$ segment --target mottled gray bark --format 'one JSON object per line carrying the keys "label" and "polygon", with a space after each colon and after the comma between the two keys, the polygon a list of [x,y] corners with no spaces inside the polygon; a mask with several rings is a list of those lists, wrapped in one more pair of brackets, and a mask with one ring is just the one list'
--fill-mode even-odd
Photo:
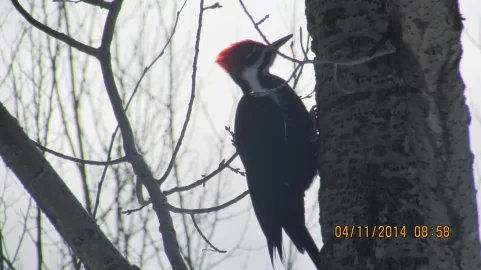
{"label": "mottled gray bark", "polygon": [[[473,158],[469,146],[468,124],[470,119],[464,96],[464,87],[459,73],[461,21],[456,1],[338,1],[306,0],[306,13],[308,30],[313,39],[312,48],[317,60],[327,62],[315,65],[317,102],[320,116],[321,152],[320,166],[321,186],[319,193],[321,231],[324,243],[320,253],[326,269],[481,269],[481,265],[475,193],[472,171]],[[335,237],[335,226],[347,226],[347,236]],[[406,228],[405,237],[401,233],[402,228]],[[423,226],[427,226],[423,237]]]}
{"label": "mottled gray bark", "polygon": [[84,264],[90,269],[139,269],[131,266],[106,237],[92,218],[82,206],[41,153],[37,149],[33,141],[31,141],[13,116],[5,108],[0,102],[0,155],[7,166],[15,174],[38,205],[49,219],[52,224]]}

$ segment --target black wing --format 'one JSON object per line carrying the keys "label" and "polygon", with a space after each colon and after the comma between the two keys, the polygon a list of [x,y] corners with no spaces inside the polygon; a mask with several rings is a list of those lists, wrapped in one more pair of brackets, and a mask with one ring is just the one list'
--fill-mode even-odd
{"label": "black wing", "polygon": [[274,249],[277,249],[280,259],[283,260],[281,214],[282,208],[278,205],[282,198],[282,189],[279,188],[280,182],[285,180],[282,174],[282,168],[286,166],[284,136],[284,126],[282,117],[279,110],[274,102],[267,97],[257,98],[247,96],[243,96],[238,105],[235,122],[235,141],[237,151],[245,167],[248,186],[254,210],[262,230],[266,237],[270,256],[272,262]]}
{"label": "black wing", "polygon": [[276,98],[243,96],[238,105],[235,123],[235,131],[236,147],[246,170],[249,189],[254,210],[267,240],[269,252],[272,260],[274,249],[277,249],[280,259],[283,260],[282,240],[282,228],[284,228],[299,250],[303,253],[304,245],[297,240],[296,231],[306,232],[304,221],[304,192],[311,183],[315,173],[315,165],[309,156],[311,152],[315,154],[310,142],[311,126],[310,116],[301,100],[290,87],[286,87]]}

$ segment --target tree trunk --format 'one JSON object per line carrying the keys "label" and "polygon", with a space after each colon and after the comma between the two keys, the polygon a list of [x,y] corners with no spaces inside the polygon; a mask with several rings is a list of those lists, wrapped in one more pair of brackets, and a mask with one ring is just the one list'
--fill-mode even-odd
{"label": "tree trunk", "polygon": [[324,243],[320,253],[326,269],[481,269],[481,264],[475,192],[472,171],[473,156],[470,151],[468,129],[470,118],[464,95],[464,86],[459,73],[461,20],[456,1],[399,1],[395,3],[380,1],[334,1],[306,0],[306,13],[308,30],[313,39],[312,48],[320,64],[315,64],[316,89],[321,139],[320,167],[321,185],[319,193],[321,231]]}

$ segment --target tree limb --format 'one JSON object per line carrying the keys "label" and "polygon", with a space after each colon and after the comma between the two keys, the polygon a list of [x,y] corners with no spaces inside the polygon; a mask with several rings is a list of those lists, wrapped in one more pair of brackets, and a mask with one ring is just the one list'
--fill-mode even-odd
{"label": "tree limb", "polygon": [[80,51],[92,56],[97,57],[99,50],[97,49],[82,43],[62,33],[58,32],[34,19],[20,4],[17,0],[11,0],[13,5],[17,10],[30,24],[52,37],[64,42],[70,46]]}
{"label": "tree limb", "polygon": [[114,160],[104,161],[97,161],[81,159],[69,156],[66,155],[55,151],[48,148],[34,141],[33,141],[38,148],[44,151],[61,158],[71,161],[83,164],[91,165],[104,166],[119,164],[127,161],[127,157],[122,157]]}
{"label": "tree limb", "polygon": [[147,189],[151,198],[154,210],[160,223],[159,230],[162,236],[165,251],[171,265],[174,270],[187,270],[187,267],[180,253],[180,250],[175,231],[169,211],[166,206],[168,205],[166,197],[161,192],[147,164],[136,148],[133,131],[122,104],[122,100],[120,96],[116,85],[111,63],[111,56],[110,47],[113,37],[114,30],[117,18],[121,8],[123,0],[117,0],[113,2],[106,19],[100,50],[99,59],[106,89],[115,116],[121,131],[123,142],[123,148],[127,157],[133,168],[134,172],[141,180]]}
{"label": "tree limb", "polygon": [[6,164],[18,178],[59,233],[85,265],[92,269],[136,269],[127,262],[103,233],[95,222],[85,210],[42,154],[37,150],[36,146],[19,125],[16,119],[8,112],[1,102],[0,105],[0,154]]}

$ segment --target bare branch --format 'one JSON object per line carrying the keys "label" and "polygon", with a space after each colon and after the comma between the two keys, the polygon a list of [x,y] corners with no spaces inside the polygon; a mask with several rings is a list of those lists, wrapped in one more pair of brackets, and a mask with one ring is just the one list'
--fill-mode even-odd
{"label": "bare branch", "polygon": [[240,168],[234,168],[230,166],[227,166],[230,170],[237,174],[240,174],[242,176],[246,176],[246,172],[241,171]]}
{"label": "bare branch", "polygon": [[[162,49],[155,59],[145,68],[125,106],[125,113],[128,109],[130,104],[138,90],[140,84],[147,73],[150,69],[160,58],[164,53],[166,49],[170,43],[176,31],[177,25],[182,11],[187,1],[185,0],[183,4],[177,13],[176,18],[171,35]],[[135,211],[125,211],[121,213],[130,214],[134,212],[138,211],[142,209],[150,203],[149,201],[145,200],[142,194],[142,184],[137,181],[141,180],[137,177],[136,189],[137,198],[142,206]],[[99,181],[96,202],[94,208],[94,213],[95,213],[99,203],[99,198],[101,189],[106,172],[107,167],[105,167],[102,176],[101,180]],[[118,124],[114,132],[113,132],[108,153],[109,158],[113,146],[113,142],[117,133],[119,129]]]}
{"label": "bare branch", "polygon": [[218,3],[220,2],[217,2],[212,5],[207,7],[205,7],[203,9],[204,11],[209,9],[213,9],[222,8],[223,6]]}
{"label": "bare branch", "polygon": [[97,49],[82,43],[64,34],[54,30],[47,26],[34,19],[20,4],[17,0],[11,0],[13,5],[22,16],[32,25],[52,37],[62,41],[74,48],[89,55],[96,57],[98,56],[99,50]]}
{"label": "bare branch", "polygon": [[166,49],[171,42],[172,39],[176,31],[177,26],[180,16],[181,13],[187,1],[188,0],[185,0],[181,7],[177,13],[175,22],[173,28],[172,32],[166,43],[154,60],[145,68],[134,89],[133,93],[127,103],[126,102],[125,110],[127,110],[136,92],[137,92],[141,82],[150,69],[164,54]]}
{"label": "bare branch", "polygon": [[175,207],[171,205],[168,206],[170,211],[175,213],[184,214],[199,214],[208,213],[221,210],[239,201],[245,197],[249,194],[249,191],[247,190],[235,198],[223,204],[214,207],[198,209],[184,209]]}
{"label": "bare branch", "polygon": [[[108,167],[107,164],[102,171],[102,175],[98,183],[96,197],[92,213],[92,216],[95,220],[100,201],[100,196]],[[119,129],[118,126],[112,134],[107,156],[107,160],[110,160],[113,147],[113,144],[117,133]]]}
{"label": "bare branch", "polygon": [[[177,13],[176,15],[176,19],[173,27],[172,32],[166,43],[160,52],[154,60],[145,68],[140,77],[135,87],[133,92],[128,101],[125,107],[125,111],[127,110],[130,104],[138,90],[141,82],[150,69],[160,58],[160,57],[164,55],[166,49],[171,42],[172,39],[176,31],[179,19],[187,0],[185,0],[181,7]],[[144,206],[148,204],[149,201],[144,199],[143,194],[142,188],[142,184],[140,183],[136,183],[136,190],[137,198],[140,204]],[[136,181],[139,181],[139,178],[137,178]]]}
{"label": "bare branch", "polygon": [[[101,53],[103,53],[107,51],[110,52],[110,47],[115,31],[114,31],[117,20],[123,1],[124,0],[116,0],[111,3],[111,7],[109,11],[106,19],[102,36],[102,39],[100,49]],[[110,59],[110,53],[108,55]]]}
{"label": "bare branch", "polygon": [[197,64],[199,53],[200,40],[202,25],[202,21],[204,10],[204,1],[202,0],[200,2],[200,9],[198,21],[198,25],[196,37],[195,50],[192,68],[192,75],[191,94],[187,112],[185,120],[178,140],[171,158],[167,168],[163,176],[157,181],[161,184],[166,180],[170,173],[174,165],[175,160],[178,153],[182,144],[188,125],[192,111],[195,97],[196,80],[197,70]]}
{"label": "bare branch", "polygon": [[[0,155],[9,168],[14,172],[42,210],[65,240],[83,262],[87,262],[90,269],[100,269],[112,267],[119,267],[123,269],[131,269],[130,265],[107,238],[79,202],[45,158],[40,154],[35,145],[19,125],[17,120],[8,111],[0,102]],[[108,263],[104,258],[109,258]]]}
{"label": "bare branch", "polygon": [[[392,49],[383,51],[377,51],[370,55],[365,56],[358,59],[351,60],[343,62],[334,62],[328,59],[316,60],[311,60],[307,59],[305,60],[301,60],[295,59],[284,54],[279,51],[276,52],[282,57],[293,62],[300,64],[324,64],[328,63],[343,66],[352,66],[360,64],[371,60],[380,57],[391,54],[395,52],[394,46]],[[259,34],[263,39],[265,43],[270,44],[266,37],[260,29],[258,23],[254,19],[248,10],[243,2],[243,0],[239,0],[239,2],[242,7],[244,11]]]}
{"label": "bare branch", "polygon": [[123,144],[123,148],[133,168],[135,174],[140,179],[147,189],[153,204],[153,208],[157,216],[159,223],[159,231],[161,232],[166,254],[173,269],[187,270],[187,267],[181,255],[177,238],[170,214],[166,205],[168,205],[165,195],[161,193],[158,185],[155,180],[149,167],[143,158],[138,152],[136,148],[134,136],[132,128],[122,104],[122,100],[119,94],[112,68],[110,46],[112,41],[115,25],[123,0],[117,0],[113,2],[106,19],[100,50],[99,59],[104,80],[104,82],[112,108],[122,134]]}
{"label": "bare branch", "polygon": [[[303,41],[303,34],[302,27],[299,28],[300,38],[300,44],[301,50],[303,54],[303,59],[306,60],[308,59],[307,55],[309,51],[309,45],[307,45],[307,48],[304,48]],[[303,66],[304,68],[303,64],[299,70],[299,71],[295,77],[292,88],[295,90],[303,71]],[[308,34],[307,40],[307,44],[309,44],[309,41],[310,37]],[[292,49],[293,56],[295,55],[294,52],[295,52],[293,48]],[[305,96],[308,97],[309,97],[309,95]]]}
{"label": "bare branch", "polygon": [[98,161],[86,160],[73,157],[60,153],[43,146],[36,142],[32,140],[36,145],[39,148],[44,151],[54,155],[61,158],[71,161],[83,164],[91,165],[104,166],[119,164],[127,161],[127,157],[123,157],[118,159],[106,161]]}
{"label": "bare branch", "polygon": [[145,207],[150,204],[149,202],[149,204],[145,204],[140,206],[139,208],[133,209],[128,210],[120,212],[123,214],[125,214],[129,215],[135,212],[137,212],[141,210]]}
{"label": "bare branch", "polygon": [[17,249],[15,251],[12,260],[12,262],[15,262],[20,253],[20,249],[22,245],[22,243],[27,233],[28,227],[27,229],[28,223],[29,215],[32,205],[32,199],[30,199],[28,205],[25,215],[21,224],[22,224],[22,232],[19,238]]}
{"label": "bare branch", "polygon": [[[28,105],[29,96],[24,93],[32,88],[36,103],[32,106],[36,113],[36,127],[38,131],[43,130],[38,128],[43,124],[44,102],[44,97],[49,98],[58,99],[62,99],[63,105],[59,100],[58,103],[62,106],[54,106],[52,111],[56,112],[60,109],[62,116],[62,123],[65,127],[65,134],[52,133],[47,129],[44,136],[48,133],[50,139],[41,138],[43,139],[32,138],[40,145],[34,150],[38,154],[49,155],[44,152],[52,153],[52,154],[65,159],[60,160],[55,157],[53,160],[62,164],[72,165],[68,160],[78,163],[79,167],[85,167],[84,164],[93,165],[100,165],[104,166],[102,174],[95,177],[100,171],[94,169],[85,171],[90,179],[94,178],[94,182],[90,181],[83,181],[83,189],[85,193],[90,191],[90,197],[92,196],[91,192],[97,185],[96,195],[93,200],[85,200],[84,205],[86,209],[92,209],[91,215],[96,223],[104,227],[107,235],[111,240],[114,245],[122,254],[126,258],[139,264],[140,268],[145,268],[146,262],[150,263],[154,260],[157,260],[157,265],[163,269],[178,269],[178,266],[171,267],[165,256],[167,244],[165,240],[163,244],[158,240],[164,240],[163,238],[169,238],[169,235],[165,235],[164,232],[168,226],[163,225],[165,220],[169,223],[168,219],[161,219],[159,215],[153,216],[150,208],[143,206],[138,209],[144,209],[144,211],[124,211],[128,214],[135,212],[130,218],[119,214],[124,210],[136,208],[135,195],[132,189],[132,180],[136,178],[141,185],[150,180],[148,175],[144,174],[141,162],[138,160],[140,151],[140,158],[144,158],[140,150],[135,153],[123,151],[122,146],[125,137],[119,139],[120,128],[117,128],[113,134],[102,134],[108,126],[103,126],[104,123],[109,123],[97,118],[98,122],[92,122],[90,121],[82,122],[76,117],[86,110],[92,109],[92,115],[97,116],[99,112],[105,110],[105,104],[98,104],[102,106],[81,106],[87,99],[94,104],[99,101],[98,91],[95,95],[91,95],[91,90],[88,86],[96,83],[98,78],[98,74],[89,74],[89,68],[92,67],[91,62],[93,58],[86,55],[73,53],[74,48],[68,45],[65,47],[66,42],[58,41],[42,32],[36,30],[30,31],[31,26],[28,22],[25,28],[25,23],[18,26],[24,29],[30,39],[26,43],[30,42],[32,48],[30,52],[33,60],[28,67],[24,65],[20,62],[11,57],[12,65],[11,72],[6,74],[14,79],[12,82],[14,85],[12,90],[16,98],[21,97],[20,102],[15,100],[14,107],[15,112],[19,116],[19,121],[25,125],[25,129],[32,134],[37,134],[29,130],[31,122],[27,115],[30,113]],[[140,94],[146,94],[149,99],[145,100],[148,102],[162,102],[159,98],[158,92],[151,92],[143,93],[142,87],[149,85],[146,89],[151,89],[149,84],[153,82],[147,80],[154,69],[153,65],[158,66],[163,59],[157,60],[170,54],[169,63],[179,65],[171,60],[178,56],[175,54],[180,50],[168,50],[175,42],[173,35],[181,34],[177,24],[180,20],[179,16],[175,19],[178,8],[183,1],[174,5],[172,10],[167,17],[169,21],[164,21],[164,19],[160,19],[159,23],[165,24],[169,28],[166,27],[163,34],[163,41],[157,43],[157,49],[153,50],[154,54],[150,59],[146,58],[144,53],[137,50],[140,45],[151,45],[146,42],[153,39],[143,40],[144,34],[143,30],[139,32],[139,42],[135,41],[126,45],[134,44],[134,54],[127,59],[121,58],[121,53],[124,47],[125,43],[120,40],[117,40],[118,28],[123,27],[128,21],[122,22],[119,14],[118,20],[110,13],[115,7],[109,7],[118,5],[120,11],[120,5],[114,0],[105,0],[101,1],[97,0],[60,0],[58,9],[50,10],[47,2],[36,3],[24,2],[20,3],[29,14],[41,23],[67,36],[75,39],[97,50],[97,55],[95,59],[99,60],[101,65],[104,78],[100,77],[101,82],[107,85],[106,80],[110,80],[109,75],[110,71],[105,59],[110,57],[111,67],[114,72],[115,80],[125,113],[130,106],[129,110],[138,109],[135,113],[146,113],[146,117],[139,122],[144,129],[137,130],[133,121],[130,119],[136,142],[145,142],[143,138],[137,137],[143,135],[147,136],[148,141],[151,137],[152,133],[148,132],[148,128],[155,127],[157,131],[162,129],[157,129],[158,125],[164,125],[164,121],[155,122],[151,122],[150,115],[151,109],[155,109],[156,113],[152,115],[156,118],[157,114],[160,118],[151,119],[156,121],[163,118],[162,112],[163,106],[152,107],[148,106],[142,107],[142,102],[139,107],[134,106],[136,102],[135,98],[145,98]],[[217,222],[226,222],[226,220],[232,218],[231,216],[224,216],[221,218],[217,218],[217,215],[221,215],[225,212],[216,212],[208,214],[209,220],[209,226],[203,226],[205,225],[202,221],[203,216],[196,216],[194,221],[202,231],[198,235],[194,228],[195,225],[189,222],[189,217],[184,215],[173,217],[178,220],[175,224],[182,222],[186,224],[184,231],[178,226],[168,234],[177,233],[179,236],[183,234],[182,241],[179,237],[179,243],[181,246],[180,253],[186,262],[187,266],[199,268],[212,269],[210,266],[211,262],[209,258],[212,254],[209,252],[203,252],[203,249],[211,250],[211,248],[200,239],[202,234],[208,239],[213,239],[212,234],[217,231],[215,228]],[[89,262],[84,266],[81,260],[77,259],[75,253],[67,247],[67,243],[63,241],[59,241],[55,238],[49,238],[52,229],[42,228],[43,238],[42,245],[44,248],[43,252],[45,257],[45,247],[53,242],[54,247],[57,248],[56,256],[60,256],[60,261],[54,262],[53,266],[45,265],[45,260],[42,266],[59,269],[79,269],[88,268]],[[200,197],[199,205],[194,205],[190,208],[201,208],[218,205],[237,196],[235,193],[226,198],[222,196],[223,192],[230,185],[228,179],[226,183],[224,177],[232,174],[222,174],[217,182],[217,177],[215,183],[208,183],[217,186],[206,189],[200,189],[203,194],[195,194]],[[82,153],[84,145],[93,149],[85,151],[90,152],[94,150],[98,150],[98,143],[91,144],[92,140],[80,146],[75,142],[75,134],[79,137],[85,135],[80,128],[79,124],[87,124],[88,128],[82,127],[82,129],[91,131],[91,123],[95,129],[100,143],[105,139],[109,140],[109,135],[112,135],[112,139],[115,145],[112,152],[112,147],[108,148],[108,144],[101,148],[105,152],[104,157],[96,158],[86,156],[84,157]],[[187,130],[183,143],[175,160],[174,167],[167,179],[177,179],[177,184],[170,187],[180,186],[191,183],[180,183],[181,176],[175,175],[176,166],[180,163],[179,159],[183,159],[183,152],[186,148],[188,143],[188,134],[191,130]],[[106,38],[101,39],[102,43],[92,41],[100,37],[91,36],[88,41],[82,37],[86,34],[90,33],[99,26],[100,21],[101,32],[105,24],[105,32],[115,32],[110,41]],[[178,132],[172,139],[172,147],[164,151],[168,151],[167,158],[163,155],[159,154],[155,156],[164,159],[161,163],[164,168],[157,177],[160,177],[165,171],[170,158],[178,141],[180,132]],[[67,136],[71,143],[67,148],[72,147],[72,151],[67,151],[63,148],[55,147],[45,142],[52,141],[53,137],[58,141],[57,135],[63,136],[63,140]],[[152,4],[146,4],[138,7],[135,11],[131,11],[133,15],[142,17],[141,25],[148,20],[152,10],[144,10],[140,8],[152,8]],[[109,8],[105,12],[101,11],[99,7],[93,7],[85,5],[71,5],[82,2],[89,4],[108,4]],[[177,76],[176,71],[179,71],[179,67],[184,66],[176,66],[172,74],[174,78],[169,86],[172,85],[172,89],[177,86],[175,82],[186,80]],[[223,149],[219,151],[219,158],[217,165],[222,165],[225,169],[228,156],[223,157]],[[123,166],[107,166],[116,163],[116,161],[111,161],[111,157],[123,157],[117,161],[126,161],[131,164],[120,164]],[[137,240],[139,235],[144,236],[141,244],[143,248],[131,249],[132,243],[138,244]],[[148,190],[154,207],[159,200],[155,199],[156,194],[149,191],[149,184],[145,184]],[[65,80],[64,71],[68,64],[70,68],[71,79]],[[199,78],[197,78],[196,93],[198,98],[194,100],[195,104],[199,102],[199,94],[200,89]],[[61,92],[63,87],[59,87],[66,82],[71,85],[66,88],[72,89],[67,93]],[[217,3],[209,7],[212,3],[204,6],[203,10],[219,8],[221,6]],[[41,56],[48,55],[52,59],[51,63],[42,62]],[[50,95],[44,88],[45,86],[49,87],[50,79],[54,95]],[[229,258],[235,250],[235,248],[229,248],[229,252],[220,257],[225,258]],[[28,234],[32,242],[35,243],[35,233],[33,228]],[[135,88],[133,92],[126,94],[126,90],[132,83],[132,79],[134,84]],[[79,114],[74,116],[78,122],[73,123],[69,110],[73,110],[73,113],[77,113],[77,109]],[[103,201],[106,192],[113,196],[113,201]],[[194,119],[196,107],[194,107],[189,125],[189,129],[194,123]],[[191,194],[183,193],[178,193],[179,197],[183,196],[188,200],[192,199]],[[139,67],[139,75],[129,75],[129,70],[131,71]],[[16,50],[15,42],[12,42],[11,51],[16,53],[24,50]],[[29,85],[25,87],[21,84],[26,80],[21,77],[22,76],[28,77]],[[108,14],[111,25],[109,30],[107,30],[108,24],[104,21]],[[48,80],[44,80],[44,76],[50,72],[54,75]],[[131,63],[139,55],[138,66]],[[220,143],[228,145],[229,136],[225,139]],[[189,208],[190,206],[174,203],[181,208]],[[77,130],[72,133],[71,125],[77,125]],[[153,133],[156,141],[162,133]],[[214,163],[211,169],[218,171],[216,164],[214,159]],[[186,111],[182,112],[180,116],[184,119],[187,109],[188,108],[184,108]],[[111,216],[116,216],[116,222],[111,223]],[[159,227],[160,234],[154,232],[158,228],[153,228],[152,225]],[[113,179],[106,179],[106,173],[109,169],[109,178],[115,177]],[[86,179],[81,170],[80,174],[81,180]],[[5,81],[9,82],[10,78],[7,80],[0,76],[0,81]],[[122,14],[130,12],[123,7]],[[77,175],[71,175],[73,181],[78,178]],[[168,205],[159,205],[169,211]],[[68,31],[68,29],[74,29],[68,26],[74,26],[75,31]],[[152,37],[150,33],[146,33],[147,38]],[[215,194],[212,194],[212,188],[216,188]],[[205,201],[212,201],[212,203],[205,205]],[[49,225],[42,220],[42,226]],[[213,173],[210,179],[219,174]],[[159,220],[151,222],[152,217]],[[61,52],[65,49],[68,51],[67,54]],[[190,166],[195,166],[195,162],[187,165]],[[159,9],[159,13],[163,14],[163,9]],[[202,178],[193,176],[193,180]],[[87,13],[83,11],[84,8],[88,8]],[[37,39],[38,34],[40,34],[41,40]],[[206,26],[204,23],[202,31],[204,31]],[[76,16],[80,11],[81,17]],[[185,47],[182,51],[183,52],[189,48]],[[161,79],[155,76],[154,80]],[[148,69],[150,63],[153,67]],[[72,98],[67,100],[69,94]],[[82,8],[82,10],[77,10],[77,7]],[[174,47],[179,49],[179,44]],[[12,6],[10,9],[16,12]],[[132,170],[136,174],[132,176]],[[0,17],[0,22],[4,19]],[[190,54],[194,54],[193,49]],[[193,61],[193,57],[190,57],[191,61]],[[207,173],[212,173],[210,169]],[[159,186],[157,185],[157,188],[160,192]],[[145,194],[148,199],[149,194]],[[160,222],[160,226],[155,223]],[[187,12],[187,9],[181,12]],[[23,17],[19,20],[25,20]],[[27,33],[33,33],[33,36]],[[184,121],[181,119],[181,125]],[[150,126],[149,123],[155,123]],[[77,21],[80,17],[81,21]],[[187,101],[184,105],[188,105]],[[32,144],[29,140],[28,144]],[[100,194],[104,191],[104,195]],[[30,220],[29,224],[33,224]],[[203,37],[205,32],[202,32]],[[191,49],[193,44],[190,44]],[[180,82],[178,87],[181,87]],[[134,88],[131,85],[130,89]],[[49,109],[52,110],[52,105]],[[23,114],[23,119],[20,118]],[[71,134],[74,137],[70,138]],[[37,58],[37,51],[39,56]],[[3,61],[7,64],[9,62]],[[204,180],[206,182],[209,178]],[[86,188],[85,182],[88,186]],[[120,62],[126,60],[126,62]],[[18,73],[21,72],[21,76]],[[232,151],[230,154],[233,155]],[[24,224],[27,225],[26,221]],[[219,163],[223,159],[223,161]]]}
{"label": "bare branch", "polygon": [[255,28],[259,34],[260,34],[266,44],[270,45],[270,43],[267,39],[267,38],[260,29],[259,26],[263,20],[259,21],[259,23],[256,23],[254,19],[250,13],[247,9],[244,3],[243,4],[243,0],[239,0],[239,2],[243,9],[245,13],[249,18]]}
{"label": "bare branch", "polygon": [[[0,270],[3,270],[5,265],[9,268],[8,269],[14,270],[16,269],[13,264],[13,261],[10,261],[8,257],[4,253],[4,249],[3,245],[4,239],[2,231],[2,229],[0,226]],[[7,248],[8,247],[5,247],[5,251]]]}
{"label": "bare branch", "polygon": [[265,17],[255,24],[258,26],[264,22],[265,20],[269,18],[269,14],[268,13]]}
{"label": "bare branch", "polygon": [[468,28],[466,27],[468,26],[465,26],[465,30],[462,33],[467,37],[468,37],[469,40],[472,44],[480,49],[481,49],[481,43],[474,38],[470,33]]}
{"label": "bare branch", "polygon": [[181,192],[190,190],[196,187],[201,185],[205,185],[206,182],[211,179],[219,173],[224,169],[230,165],[230,163],[239,155],[235,152],[227,161],[223,160],[219,165],[219,167],[207,175],[200,179],[186,186],[182,186],[173,188],[169,190],[163,191],[163,193],[167,196],[172,194],[176,192]]}
{"label": "bare branch", "polygon": [[224,253],[228,252],[225,250],[221,250],[215,247],[207,238],[202,232],[198,226],[198,225],[193,214],[190,215],[193,222],[194,226],[204,240],[213,250],[208,250],[210,251],[214,251],[220,253]]}

